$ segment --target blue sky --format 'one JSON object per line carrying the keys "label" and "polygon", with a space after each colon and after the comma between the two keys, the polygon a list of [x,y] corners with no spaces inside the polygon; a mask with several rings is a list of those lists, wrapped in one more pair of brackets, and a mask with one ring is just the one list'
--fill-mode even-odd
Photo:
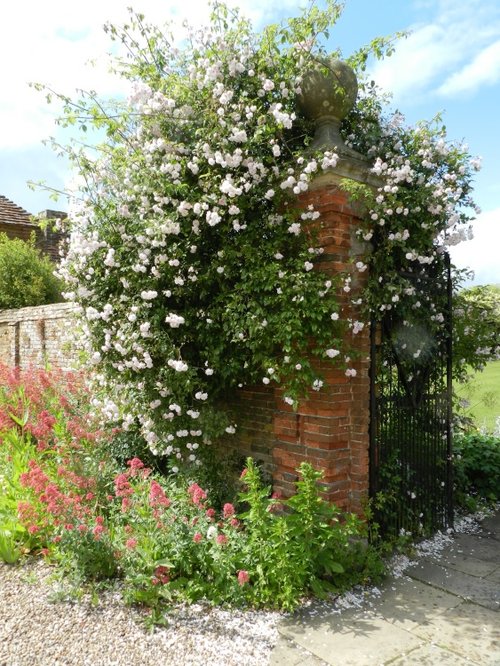
{"label": "blue sky", "polygon": [[[410,31],[410,36],[400,42],[392,58],[371,65],[370,74],[380,85],[393,93],[393,105],[406,115],[408,123],[430,118],[442,111],[450,139],[466,140],[473,155],[482,156],[483,167],[475,182],[476,201],[483,211],[474,225],[475,238],[453,249],[454,263],[475,269],[477,283],[500,282],[500,133],[497,119],[500,106],[500,2],[496,0],[346,0],[343,15],[332,32],[330,42],[332,49],[339,45],[345,56],[375,37],[405,30]],[[88,0],[84,3],[73,3],[61,0],[19,0],[15,3],[2,3],[0,10],[0,52],[2,67],[0,93],[0,192],[33,213],[48,208],[65,208],[65,200],[54,203],[44,191],[32,192],[26,185],[27,180],[42,181],[61,190],[71,177],[66,164],[41,142],[57,132],[54,122],[56,110],[45,104],[44,97],[27,86],[28,81],[42,81],[70,95],[77,88],[96,89],[107,97],[124,93],[123,85],[107,73],[109,42],[101,27],[108,20],[118,23],[124,18],[129,4],[144,12],[149,19],[160,23],[169,18],[203,21],[209,11],[204,0]],[[287,15],[294,15],[303,3],[298,0],[231,0],[259,26]],[[91,59],[97,60],[95,68],[85,64]]]}

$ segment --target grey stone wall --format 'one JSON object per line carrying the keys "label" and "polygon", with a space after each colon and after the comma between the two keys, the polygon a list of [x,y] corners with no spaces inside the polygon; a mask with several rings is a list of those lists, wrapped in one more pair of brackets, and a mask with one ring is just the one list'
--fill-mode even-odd
{"label": "grey stone wall", "polygon": [[8,365],[22,368],[51,366],[66,369],[74,368],[76,361],[76,351],[68,341],[68,334],[74,327],[74,320],[76,308],[73,304],[63,303],[48,305],[11,310],[0,310],[0,362]]}

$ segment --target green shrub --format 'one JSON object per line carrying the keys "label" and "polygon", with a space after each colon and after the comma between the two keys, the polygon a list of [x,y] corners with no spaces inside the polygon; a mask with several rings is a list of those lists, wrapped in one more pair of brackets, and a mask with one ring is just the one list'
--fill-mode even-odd
{"label": "green shrub", "polygon": [[500,499],[500,437],[475,433],[457,436],[454,443],[454,467],[455,499],[457,504],[470,509],[475,507],[477,500],[494,501]]}
{"label": "green shrub", "polygon": [[48,258],[42,255],[35,245],[35,237],[33,233],[28,241],[17,239],[9,239],[6,234],[0,233],[0,309],[10,309],[47,304],[61,301],[61,281],[53,275],[54,266]]}

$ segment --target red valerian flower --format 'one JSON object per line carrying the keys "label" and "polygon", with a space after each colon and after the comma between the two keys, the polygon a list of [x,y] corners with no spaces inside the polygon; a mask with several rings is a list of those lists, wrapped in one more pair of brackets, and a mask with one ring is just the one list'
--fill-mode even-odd
{"label": "red valerian flower", "polygon": [[138,543],[137,539],[133,538],[130,538],[126,540],[125,545],[128,549],[135,549]]}
{"label": "red valerian flower", "polygon": [[202,507],[203,501],[207,498],[207,494],[197,483],[193,483],[188,489],[188,493],[190,494],[192,502],[199,507]]}
{"label": "red valerian flower", "polygon": [[167,584],[170,580],[169,573],[169,568],[162,565],[160,565],[155,568],[154,575],[151,580],[153,585],[163,584]]}
{"label": "red valerian flower", "polygon": [[245,570],[240,570],[238,573],[238,583],[241,587],[242,586],[249,582],[250,578],[249,573]]}
{"label": "red valerian flower", "polygon": [[161,506],[168,508],[171,503],[170,499],[166,496],[165,492],[161,486],[157,481],[153,480],[151,482],[149,494],[149,500],[150,506],[154,507]]}
{"label": "red valerian flower", "polygon": [[136,470],[144,468],[144,463],[137,457],[135,457],[127,461],[127,465],[132,469],[130,470]]}
{"label": "red valerian flower", "polygon": [[235,514],[235,510],[234,506],[230,503],[226,503],[223,507],[223,517],[226,518],[232,517]]}
{"label": "red valerian flower", "polygon": [[99,540],[101,535],[105,532],[105,527],[100,524],[96,524],[92,531],[95,539],[95,540]]}
{"label": "red valerian flower", "polygon": [[118,497],[125,497],[133,494],[134,491],[128,480],[127,474],[123,473],[119,473],[114,480],[115,490],[115,495]]}

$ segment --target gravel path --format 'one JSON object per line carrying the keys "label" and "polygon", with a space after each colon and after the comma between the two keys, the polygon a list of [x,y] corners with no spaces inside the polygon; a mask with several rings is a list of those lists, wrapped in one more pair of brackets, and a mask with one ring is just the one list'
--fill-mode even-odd
{"label": "gravel path", "polygon": [[280,616],[276,613],[232,610],[228,611],[197,604],[177,610],[167,627],[156,628],[151,633],[146,629],[140,612],[123,604],[117,591],[106,591],[100,597],[100,604],[94,607],[86,597],[79,603],[63,601],[51,602],[56,588],[50,580],[53,570],[41,560],[31,560],[20,566],[0,565],[0,666],[173,666],[263,666],[269,662],[270,653],[278,638],[276,626]]}
{"label": "gravel path", "polygon": [[[50,579],[54,570],[42,560],[32,558],[17,567],[0,563],[0,666],[264,666],[269,663],[271,652],[278,640],[277,624],[283,616],[278,613],[249,611],[223,610],[200,604],[178,608],[169,618],[169,625],[149,632],[144,625],[144,614],[123,604],[118,588],[101,593],[99,605],[94,606],[88,597],[79,602],[52,601],[58,588]],[[335,599],[314,604],[315,612],[340,613],[351,608],[370,608],[381,593],[377,587],[363,588],[358,587]],[[453,542],[451,534],[439,533],[417,546],[417,556],[439,555]],[[485,513],[458,519],[455,533],[477,533]],[[396,577],[405,575],[405,570],[416,562],[403,555],[396,555],[389,563],[389,570]]]}

